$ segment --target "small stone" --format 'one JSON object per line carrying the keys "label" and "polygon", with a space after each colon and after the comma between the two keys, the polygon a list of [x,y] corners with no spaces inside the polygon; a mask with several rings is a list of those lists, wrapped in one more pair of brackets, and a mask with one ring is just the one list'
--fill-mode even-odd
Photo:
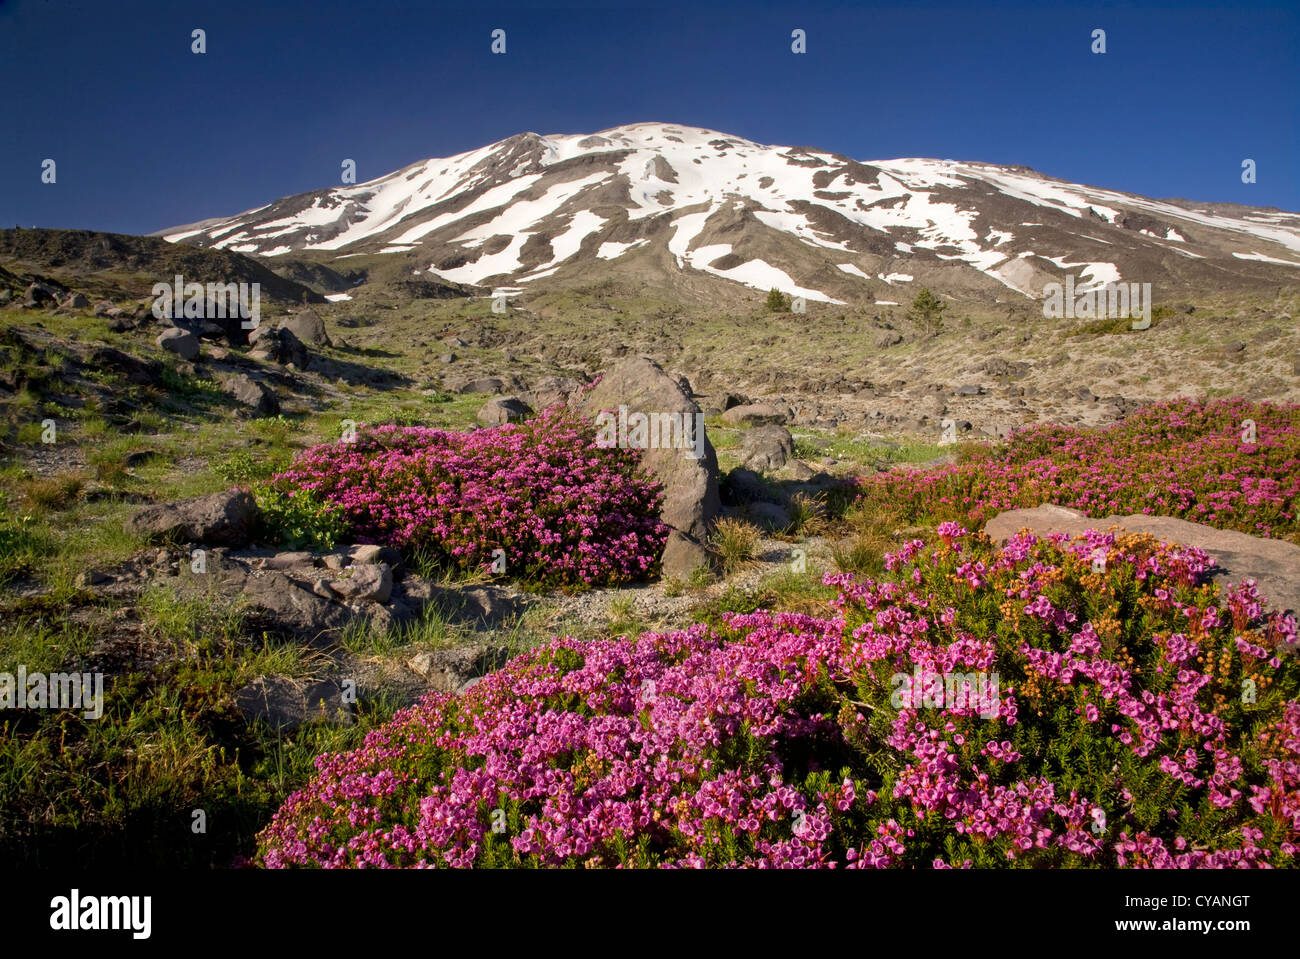
{"label": "small stone", "polygon": [[172,353],[186,360],[192,361],[198,357],[200,352],[200,340],[190,332],[173,327],[161,333],[156,339],[156,344],[162,349]]}
{"label": "small stone", "polygon": [[329,587],[347,602],[367,602],[387,603],[392,593],[393,579],[391,568],[385,562],[372,565],[353,566],[347,572],[348,574],[330,582]]}

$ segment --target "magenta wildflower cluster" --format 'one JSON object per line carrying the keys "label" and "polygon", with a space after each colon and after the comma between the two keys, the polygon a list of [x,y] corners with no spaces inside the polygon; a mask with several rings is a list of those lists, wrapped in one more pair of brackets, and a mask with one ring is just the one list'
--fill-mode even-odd
{"label": "magenta wildflower cluster", "polygon": [[[1210,560],[1201,551],[1159,544],[1150,537],[1093,533],[1074,542],[1021,535],[1002,548],[954,523],[944,523],[930,544],[916,539],[891,556],[880,581],[827,574],[838,594],[830,619],[787,613],[728,614],[720,626],[584,643],[565,637],[522,655],[460,696],[433,694],[372,733],[357,752],[319,757],[315,779],[289,798],[260,837],[257,863],[269,867],[447,867],[486,866],[948,868],[1001,866],[1274,867],[1295,864],[1300,825],[1300,672],[1288,647],[1296,642],[1295,620],[1270,613],[1250,583],[1223,594],[1205,579]],[[995,673],[999,678],[993,715],[976,705],[892,707],[891,678],[918,668],[945,675]],[[1096,551],[1107,552],[1105,572],[1093,571]]]}
{"label": "magenta wildflower cluster", "polygon": [[412,552],[421,551],[441,565],[462,570],[489,570],[502,555],[508,576],[546,588],[620,584],[651,575],[667,538],[667,529],[658,519],[661,487],[640,472],[635,451],[598,448],[591,428],[557,406],[524,423],[460,433],[420,427],[384,426],[359,430],[355,441],[318,445],[303,452],[273,483],[291,496],[305,492],[340,509],[356,536]]}
{"label": "magenta wildflower cluster", "polygon": [[1132,513],[1163,515],[1264,536],[1292,534],[1300,530],[1295,517],[1300,490],[1300,407],[1254,404],[1234,399],[1205,404],[1183,399],[1151,406],[1106,430],[1086,430],[1054,425],[1037,426],[1015,433],[996,459],[957,463],[934,470],[899,471],[875,475],[860,481],[865,499],[925,520],[953,519],[980,524],[1001,511],[1050,503],[1078,509],[1094,517]]}

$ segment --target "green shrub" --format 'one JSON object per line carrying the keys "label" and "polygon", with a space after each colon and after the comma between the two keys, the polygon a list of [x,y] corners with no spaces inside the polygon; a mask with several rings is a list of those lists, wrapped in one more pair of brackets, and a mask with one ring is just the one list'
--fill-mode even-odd
{"label": "green shrub", "polygon": [[341,509],[335,505],[322,502],[309,492],[304,490],[289,492],[267,485],[259,485],[253,490],[259,511],[260,534],[267,543],[292,549],[307,548],[325,550],[332,549],[349,535],[350,529]]}
{"label": "green shrub", "polygon": [[778,288],[772,288],[769,293],[766,300],[765,307],[768,312],[781,313],[790,312],[792,306],[792,302],[789,296],[783,293]]}

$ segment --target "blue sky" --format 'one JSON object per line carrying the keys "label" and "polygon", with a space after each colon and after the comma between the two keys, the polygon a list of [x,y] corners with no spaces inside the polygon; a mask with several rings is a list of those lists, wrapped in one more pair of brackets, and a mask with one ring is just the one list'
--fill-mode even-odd
{"label": "blue sky", "polygon": [[[461,5],[431,2],[313,0],[308,3],[0,0],[0,85],[5,119],[0,134],[0,223],[144,233],[202,218],[233,214],[291,194],[338,184],[342,160],[355,158],[360,182],[424,158],[463,152],[523,131],[572,133],[649,120],[697,125],[767,143],[811,145],[865,160],[917,155],[1024,165],[1065,179],[1156,196],[1300,209],[1300,6],[1257,7],[950,5],[869,8],[845,3],[783,8],[733,3],[604,3]],[[191,29],[207,30],[207,54],[191,53]],[[507,30],[507,54],[492,55],[490,32]],[[790,52],[792,29],[807,31],[807,54]],[[1257,161],[1257,183],[1241,183],[1242,159]],[[1094,28],[1106,29],[1107,53],[1090,52]],[[57,162],[57,183],[40,183],[44,158]]]}

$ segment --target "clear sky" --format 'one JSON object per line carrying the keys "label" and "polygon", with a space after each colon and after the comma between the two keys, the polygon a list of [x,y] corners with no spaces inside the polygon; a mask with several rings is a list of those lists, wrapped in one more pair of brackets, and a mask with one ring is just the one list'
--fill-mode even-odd
{"label": "clear sky", "polygon": [[[454,155],[524,131],[574,134],[644,120],[703,126],[765,143],[808,145],[865,160],[917,156],[1022,164],[1068,180],[1149,195],[1300,209],[1300,5],[1250,7],[980,4],[868,8],[858,3],[769,8],[737,3],[463,4],[353,0],[178,2],[174,0],[0,0],[0,223],[140,233],[257,207],[279,197],[338,184],[342,160],[355,159],[360,182],[428,157]],[[807,53],[791,53],[791,31],[806,30]],[[1257,183],[1240,182],[1244,158],[1257,161]],[[506,54],[490,52],[494,28],[506,29]],[[206,54],[191,53],[194,28],[206,30]],[[1093,29],[1106,30],[1106,53],[1091,53]],[[56,183],[40,182],[44,159],[56,161]]]}

